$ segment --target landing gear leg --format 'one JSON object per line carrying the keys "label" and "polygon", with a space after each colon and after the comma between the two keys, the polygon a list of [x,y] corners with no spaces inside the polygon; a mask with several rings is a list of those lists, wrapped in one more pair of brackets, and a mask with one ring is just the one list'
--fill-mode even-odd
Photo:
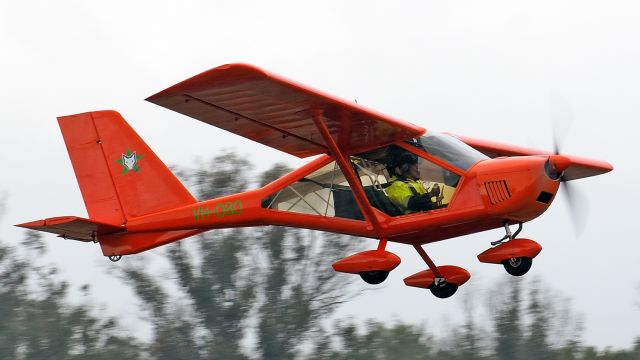
{"label": "landing gear leg", "polygon": [[518,228],[515,233],[512,234],[511,231],[509,224],[505,221],[504,225],[505,231],[506,233],[504,237],[499,240],[492,242],[491,241],[491,246],[495,246],[500,244],[508,240],[511,240],[517,237],[522,230],[523,229],[523,225],[522,223],[518,223]]}
{"label": "landing gear leg", "polygon": [[439,298],[447,298],[453,295],[457,290],[458,286],[452,283],[448,283],[443,276],[435,264],[426,253],[423,248],[419,245],[414,245],[414,247],[433,273],[435,277],[434,282],[429,286],[429,290],[431,291],[433,295]]}
{"label": "landing gear leg", "polygon": [[112,256],[108,256],[108,259],[113,262],[119,262],[117,261],[121,260],[122,256],[120,255],[110,255]]}

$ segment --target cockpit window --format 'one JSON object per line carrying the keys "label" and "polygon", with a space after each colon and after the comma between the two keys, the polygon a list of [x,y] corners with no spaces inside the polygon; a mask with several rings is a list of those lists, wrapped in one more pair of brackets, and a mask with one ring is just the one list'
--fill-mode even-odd
{"label": "cockpit window", "polygon": [[[351,164],[371,205],[390,216],[396,216],[447,208],[461,179],[460,175],[408,150],[396,145],[389,146],[350,156]],[[328,217],[336,217],[359,220],[364,220],[351,188],[340,168],[334,160],[262,200],[262,208]],[[476,162],[488,158],[452,136],[430,132],[428,135],[406,142],[464,171]]]}
{"label": "cockpit window", "polygon": [[408,143],[419,148],[432,155],[439,158],[456,167],[465,171],[475,163],[480,160],[488,159],[488,157],[453,136],[430,131],[427,135],[411,140]]}
{"label": "cockpit window", "polygon": [[364,219],[362,215],[349,185],[344,175],[335,161],[331,162],[290,185],[269,196],[262,201],[262,208],[329,217],[339,217],[360,220]]}

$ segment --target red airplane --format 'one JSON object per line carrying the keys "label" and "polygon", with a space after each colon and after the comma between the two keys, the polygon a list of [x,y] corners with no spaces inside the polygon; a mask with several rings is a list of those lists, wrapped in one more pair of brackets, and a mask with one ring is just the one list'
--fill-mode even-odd
{"label": "red airplane", "polygon": [[[436,266],[423,249],[424,244],[496,228],[504,227],[506,235],[477,257],[481,262],[501,264],[514,276],[525,275],[542,247],[533,240],[517,238],[524,223],[538,217],[550,206],[562,182],[606,173],[614,168],[606,162],[429,131],[418,126],[377,113],[351,102],[342,100],[250,65],[230,64],[211,69],[147,98],[151,102],[300,158],[316,156],[309,163],[261,188],[206,201],[199,203],[116,111],[98,111],[62,117],[58,120],[88,213],[89,219],[73,216],[58,217],[25,223],[17,226],[58,234],[61,238],[100,243],[103,254],[112,261],[213,229],[271,225],[305,228],[379,239],[377,249],[360,252],[335,262],[332,267],[337,271],[358,274],[368,283],[380,284],[400,262],[400,257],[384,249],[389,241],[412,245],[429,268],[404,279],[405,285],[429,289],[436,297],[447,298],[470,278],[469,272],[458,266]],[[411,193],[402,200],[397,198],[402,191]],[[519,225],[515,234],[510,229],[511,225]]]}

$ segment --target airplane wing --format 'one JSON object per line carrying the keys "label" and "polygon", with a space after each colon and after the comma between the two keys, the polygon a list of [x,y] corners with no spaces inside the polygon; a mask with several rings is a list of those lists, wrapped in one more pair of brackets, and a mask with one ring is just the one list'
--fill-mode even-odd
{"label": "airplane wing", "polygon": [[87,242],[96,240],[97,236],[118,233],[127,230],[122,227],[79,217],[71,216],[50,218],[17,225],[24,228],[52,233],[59,235],[59,237]]}
{"label": "airplane wing", "polygon": [[333,138],[343,153],[350,154],[389,144],[396,141],[418,137],[426,131],[421,127],[380,114],[349,101],[342,100],[247,64],[228,64],[206,71],[147,98],[146,100],[263,144],[302,158],[328,152],[328,148],[312,118],[314,111],[321,111],[324,120]]}
{"label": "airplane wing", "polygon": [[[477,139],[465,136],[453,135],[468,145],[483,153],[491,158],[507,156],[551,155],[555,155],[552,151],[539,150],[491,141]],[[571,160],[571,165],[563,172],[563,180],[572,180],[592,176],[599,175],[613,170],[613,166],[607,162],[603,161],[585,158],[571,155],[561,154]]]}

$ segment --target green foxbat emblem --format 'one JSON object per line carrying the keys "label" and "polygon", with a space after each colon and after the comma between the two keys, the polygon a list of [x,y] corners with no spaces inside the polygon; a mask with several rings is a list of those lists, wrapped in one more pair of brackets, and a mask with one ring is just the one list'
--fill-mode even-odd
{"label": "green foxbat emblem", "polygon": [[143,154],[136,154],[136,151],[131,152],[128,148],[126,154],[123,153],[121,159],[115,161],[123,166],[122,176],[131,170],[137,172],[141,171],[138,166],[139,160],[143,158]]}

